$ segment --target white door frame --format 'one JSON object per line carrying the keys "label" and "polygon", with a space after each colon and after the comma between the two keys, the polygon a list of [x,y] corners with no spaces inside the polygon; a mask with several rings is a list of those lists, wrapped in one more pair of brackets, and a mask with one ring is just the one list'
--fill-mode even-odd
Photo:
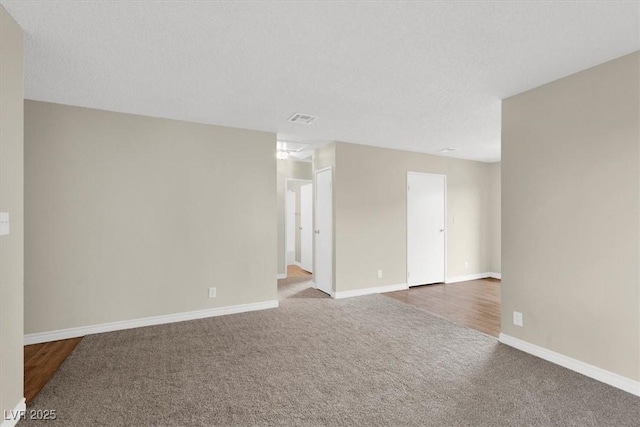
{"label": "white door frame", "polygon": [[406,267],[405,276],[408,285],[409,281],[408,275],[409,269],[409,264],[408,266],[409,258],[408,254],[409,252],[409,213],[408,204],[409,180],[408,178],[410,174],[417,175],[422,175],[444,177],[444,215],[445,219],[444,232],[444,283],[447,284],[447,252],[448,230],[448,201],[447,194],[448,192],[447,175],[443,174],[427,173],[421,172],[407,171],[406,178],[405,187],[407,191],[407,196],[405,205],[406,215]]}
{"label": "white door frame", "polygon": [[[290,178],[286,178],[285,181],[284,192],[285,198],[285,207],[284,211],[285,219],[284,230],[285,228],[284,245],[284,249],[285,271],[285,279],[287,276],[287,250],[286,246],[287,238],[287,226],[286,222],[287,206],[287,202],[286,193],[288,190],[288,182],[299,182],[312,183],[313,180],[304,179]],[[294,265],[300,267],[300,263],[295,260],[295,254],[294,256]]]}
{"label": "white door frame", "polygon": [[313,196],[314,204],[313,215],[314,213],[313,222],[314,229],[313,244],[313,267],[314,273],[313,286],[317,289],[315,272],[317,271],[316,263],[317,251],[315,250],[316,234],[315,234],[317,214],[317,175],[322,172],[331,171],[331,231],[330,236],[331,240],[330,249],[331,253],[329,258],[331,262],[330,283],[331,281],[330,293],[331,297],[335,297],[335,288],[334,271],[335,267],[334,252],[335,223],[334,219],[335,205],[335,197],[333,184],[334,180],[333,166],[327,166],[313,171]]}

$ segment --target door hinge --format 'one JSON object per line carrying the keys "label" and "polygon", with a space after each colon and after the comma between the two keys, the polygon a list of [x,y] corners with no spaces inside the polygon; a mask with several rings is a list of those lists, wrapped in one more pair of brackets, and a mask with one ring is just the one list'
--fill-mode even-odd
{"label": "door hinge", "polygon": [[408,191],[410,191],[410,185],[407,187]]}

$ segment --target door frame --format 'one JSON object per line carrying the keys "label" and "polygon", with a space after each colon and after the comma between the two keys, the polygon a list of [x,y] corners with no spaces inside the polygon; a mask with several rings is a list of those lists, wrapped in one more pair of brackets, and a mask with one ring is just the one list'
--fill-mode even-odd
{"label": "door frame", "polygon": [[331,171],[331,235],[330,233],[331,241],[330,250],[331,270],[330,279],[331,283],[329,295],[335,299],[335,279],[334,275],[335,269],[335,206],[334,177],[334,167],[331,165],[313,171],[313,226],[314,230],[313,241],[313,263],[314,277],[312,283],[315,288],[318,289],[316,282],[316,276],[315,272],[317,272],[316,262],[317,252],[315,247],[316,243],[316,234],[317,204],[317,175],[322,172]]}
{"label": "door frame", "polygon": [[409,205],[408,207],[409,199],[409,175],[421,175],[443,177],[444,179],[444,219],[445,217],[444,234],[444,284],[447,284],[447,268],[448,258],[447,253],[448,231],[448,188],[447,175],[443,174],[407,171],[405,184],[406,194],[405,212],[406,228],[405,242],[406,246],[406,252],[405,277],[407,281],[407,286],[409,286],[409,280],[408,276],[409,268],[408,261],[409,263]]}
{"label": "door frame", "polygon": [[[286,193],[288,190],[288,182],[298,182],[313,183],[313,179],[309,180],[310,179],[289,178],[285,178],[284,192],[285,196],[284,199],[285,206],[284,213],[285,217],[284,230],[285,230],[284,237],[284,249],[285,271],[285,279],[287,276],[287,250],[286,244],[287,240],[287,225],[286,220],[287,206],[287,202]],[[300,263],[295,260],[295,254],[294,256],[294,265],[301,267]]]}

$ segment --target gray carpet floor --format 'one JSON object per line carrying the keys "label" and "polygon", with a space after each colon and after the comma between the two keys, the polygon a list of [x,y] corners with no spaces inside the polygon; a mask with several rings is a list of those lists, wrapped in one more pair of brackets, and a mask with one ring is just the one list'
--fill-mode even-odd
{"label": "gray carpet floor", "polygon": [[99,426],[252,426],[256,425],[345,426],[639,426],[640,399],[596,381],[498,343],[496,339],[378,294],[334,301],[295,278],[281,283],[281,308],[95,335],[85,337],[28,409],[57,409],[58,420],[46,422],[26,421],[18,425]]}

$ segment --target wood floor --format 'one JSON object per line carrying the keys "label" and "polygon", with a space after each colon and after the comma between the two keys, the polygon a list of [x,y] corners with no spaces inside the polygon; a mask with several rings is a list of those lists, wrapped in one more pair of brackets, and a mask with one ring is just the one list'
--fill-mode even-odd
{"label": "wood floor", "polygon": [[310,279],[312,276],[312,274],[295,265],[288,265],[287,268],[287,277],[307,277]]}
{"label": "wood floor", "polygon": [[24,347],[24,394],[27,405],[31,402],[44,386],[51,378],[67,357],[70,355],[82,338],[83,337],[57,341],[39,344],[29,345]]}
{"label": "wood floor", "polygon": [[383,295],[423,309],[439,316],[496,337],[499,335],[501,326],[500,313],[501,294],[500,293],[501,281],[496,279],[484,279],[478,280],[446,284],[427,285],[418,287],[413,287],[407,290],[385,293]]}

